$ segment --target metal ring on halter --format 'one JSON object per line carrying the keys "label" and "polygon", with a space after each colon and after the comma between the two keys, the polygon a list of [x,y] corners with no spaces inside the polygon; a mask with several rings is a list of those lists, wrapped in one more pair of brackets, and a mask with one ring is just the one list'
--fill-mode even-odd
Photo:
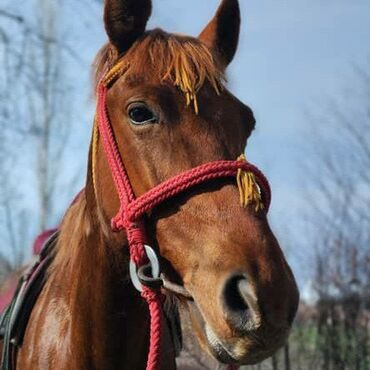
{"label": "metal ring on halter", "polygon": [[[146,252],[146,254],[149,260],[149,264],[143,267],[146,267],[150,266],[151,268],[151,275],[153,275],[149,278],[155,280],[159,279],[160,270],[158,258],[155,252],[150,246],[144,244],[144,248]],[[138,275],[137,267],[134,262],[130,260],[129,268],[131,280],[134,286],[138,291],[142,292],[143,289],[141,280]],[[148,277],[146,274],[146,278]]]}
{"label": "metal ring on halter", "polygon": [[160,289],[164,284],[164,283],[161,277],[156,278],[152,277],[152,268],[150,263],[147,264],[138,268],[137,273],[138,278],[141,283],[141,285],[152,289]]}

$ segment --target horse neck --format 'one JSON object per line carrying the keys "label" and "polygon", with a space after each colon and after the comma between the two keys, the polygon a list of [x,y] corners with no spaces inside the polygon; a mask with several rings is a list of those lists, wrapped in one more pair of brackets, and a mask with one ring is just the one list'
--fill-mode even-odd
{"label": "horse neck", "polygon": [[61,229],[58,249],[51,272],[55,283],[65,287],[64,296],[71,315],[71,346],[72,356],[76,362],[72,367],[77,369],[140,369],[145,368],[146,355],[148,351],[149,317],[147,308],[139,294],[134,289],[128,278],[128,247],[109,244],[106,234],[94,215],[94,205],[87,205],[85,192],[79,198],[66,214]]}

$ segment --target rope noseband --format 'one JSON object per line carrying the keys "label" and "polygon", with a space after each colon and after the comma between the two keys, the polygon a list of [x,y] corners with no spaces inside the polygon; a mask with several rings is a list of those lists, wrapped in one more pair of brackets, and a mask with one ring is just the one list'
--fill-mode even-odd
{"label": "rope noseband", "polygon": [[[199,184],[218,178],[236,177],[241,196],[241,202],[244,207],[252,201],[256,203],[256,210],[263,208],[268,211],[270,203],[270,188],[267,180],[258,168],[249,163],[242,157],[235,161],[222,160],[204,164],[184,172],[160,184],[141,196],[136,198],[129,178],[122,160],[107,111],[106,98],[108,89],[123,72],[123,69],[119,62],[100,83],[98,87],[97,117],[94,132],[93,146],[97,146],[97,135],[100,134],[104,150],[107,157],[110,169],[119,198],[120,204],[118,213],[112,220],[112,230],[117,231],[126,230],[131,260],[138,268],[145,266],[148,262],[145,246],[145,226],[142,220],[145,213],[151,210],[163,202]],[[150,345],[147,366],[147,370],[159,370],[162,314],[162,294],[160,290],[143,286],[141,292],[142,296],[148,303],[151,318],[150,329]],[[95,171],[93,162],[93,175],[95,184]],[[93,161],[96,154],[93,148]]]}

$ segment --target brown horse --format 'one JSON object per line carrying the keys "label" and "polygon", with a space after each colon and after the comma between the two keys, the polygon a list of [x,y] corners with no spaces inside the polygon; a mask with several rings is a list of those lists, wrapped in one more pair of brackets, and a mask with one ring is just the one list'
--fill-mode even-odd
{"label": "brown horse", "polygon": [[[96,74],[97,81],[120,60],[125,61],[125,70],[108,92],[107,107],[122,158],[136,195],[140,195],[167,179],[186,170],[210,161],[236,159],[244,150],[255,123],[252,111],[225,88],[224,72],[237,50],[241,12],[237,0],[223,0],[215,16],[198,38],[169,34],[161,30],[145,31],[151,8],[151,0],[106,0],[104,21],[109,41],[99,55]],[[189,293],[192,298],[178,297],[191,316],[193,327],[203,347],[221,362],[239,364],[256,363],[271,355],[286,339],[297,308],[298,293],[294,277],[268,224],[265,212],[251,204],[245,208],[240,206],[238,189],[234,179],[219,179],[204,184],[184,193],[154,209],[146,218],[150,241],[161,257],[161,267],[166,276]],[[113,233],[109,221],[117,213],[119,202],[101,141],[93,141],[90,152],[86,188],[64,217],[53,263],[49,268],[47,281],[32,312],[23,343],[16,357],[17,369],[89,370],[94,369],[144,369],[148,350],[149,316],[147,307],[127,276],[129,257],[125,232]],[[162,355],[162,369],[175,369],[175,355],[169,333],[166,328]]]}

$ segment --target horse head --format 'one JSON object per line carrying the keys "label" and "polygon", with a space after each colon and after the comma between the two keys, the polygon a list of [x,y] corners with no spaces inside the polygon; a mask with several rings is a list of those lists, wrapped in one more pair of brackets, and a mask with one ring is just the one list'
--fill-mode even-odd
{"label": "horse head", "polygon": [[[159,29],[145,30],[152,6],[151,0],[106,0],[104,18],[109,42],[102,50],[98,58],[96,77],[97,82],[119,63],[119,73],[107,92],[106,107],[122,159],[135,195],[140,196],[166,180],[202,164],[219,160],[234,160],[242,153],[255,126],[255,120],[251,109],[235,97],[227,88],[225,73],[237,50],[240,25],[240,8],[237,0],[223,0],[214,17],[197,38],[169,33]],[[239,190],[234,177],[211,180],[181,193],[161,204],[146,215],[145,221],[151,231],[150,238],[162,260],[162,268],[166,279],[188,292],[189,297],[180,299],[190,312],[194,328],[201,343],[219,360],[226,363],[249,364],[257,362],[272,354],[286,339],[297,309],[298,291],[292,272],[274,235],[269,226],[265,209],[252,201],[241,207]],[[96,199],[99,216],[106,225],[106,234],[116,248],[122,248],[123,233],[111,236],[110,221],[117,213],[120,203],[100,140],[91,149],[90,162],[90,182],[95,190],[86,195]]]}

